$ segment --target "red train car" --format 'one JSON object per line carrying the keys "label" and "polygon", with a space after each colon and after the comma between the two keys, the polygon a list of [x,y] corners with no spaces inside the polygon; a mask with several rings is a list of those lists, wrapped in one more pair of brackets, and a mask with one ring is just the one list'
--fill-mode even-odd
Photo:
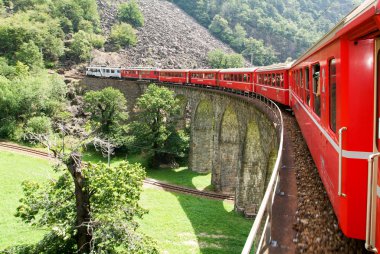
{"label": "red train car", "polygon": [[188,84],[190,80],[189,77],[189,70],[173,69],[168,69],[164,70],[161,70],[159,73],[159,81],[161,82],[165,82],[177,84]]}
{"label": "red train car", "polygon": [[121,78],[127,79],[142,80],[158,80],[159,74],[159,69],[155,68],[142,68],[136,67],[138,68],[123,68],[121,71]]}
{"label": "red train car", "polygon": [[284,105],[289,106],[289,81],[288,83],[289,70],[291,65],[289,62],[284,64],[277,64],[265,67],[261,67],[256,70],[255,87],[255,92],[264,96],[270,99],[278,102]]}
{"label": "red train car", "polygon": [[319,172],[343,232],[348,237],[366,240],[367,250],[376,251],[380,246],[380,189],[377,177],[380,176],[378,159],[380,148],[380,57],[380,15],[380,10],[378,1],[367,0],[338,24],[335,28],[310,49],[294,63],[290,71],[290,103]]}
{"label": "red train car", "polygon": [[254,83],[253,85],[254,78],[254,74],[257,68],[240,68],[238,69],[229,69],[221,70],[219,73],[218,78],[219,82],[219,86],[224,88],[225,89],[246,92],[244,93],[254,92]]}
{"label": "red train car", "polygon": [[189,73],[190,82],[188,83],[199,85],[214,86],[218,86],[218,74],[220,70],[216,69],[204,69],[202,70],[190,70]]}

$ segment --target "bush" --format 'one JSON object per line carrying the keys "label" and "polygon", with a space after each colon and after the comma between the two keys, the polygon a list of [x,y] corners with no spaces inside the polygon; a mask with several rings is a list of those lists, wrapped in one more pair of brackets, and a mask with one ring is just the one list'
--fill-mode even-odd
{"label": "bush", "polygon": [[25,133],[41,134],[41,135],[45,134],[49,134],[52,133],[52,124],[50,118],[45,116],[39,116],[37,117],[33,117],[29,119],[25,127]]}
{"label": "bush", "polygon": [[139,9],[138,4],[133,0],[132,0],[128,3],[124,3],[119,6],[118,13],[118,18],[121,22],[125,22],[130,24],[135,27],[142,27],[144,24],[144,19],[143,15]]}
{"label": "bush", "polygon": [[122,24],[117,24],[112,27],[111,31],[110,40],[116,47],[120,49],[121,47],[130,46],[128,45],[135,46],[137,43],[137,38],[136,33],[132,26],[128,24],[124,23],[120,23]]}
{"label": "bush", "polygon": [[222,51],[223,50],[217,49],[216,50],[210,51],[208,54],[208,61],[209,65],[213,68],[239,68],[244,67],[244,59],[242,55],[238,54],[227,54]]}
{"label": "bush", "polygon": [[41,53],[39,48],[37,47],[33,41],[31,41],[27,43],[23,43],[18,52],[16,52],[16,59],[21,62],[25,64],[31,68],[42,68],[44,65],[42,53]]}
{"label": "bush", "polygon": [[83,61],[87,60],[91,57],[92,45],[88,37],[90,37],[83,31],[79,31],[78,33],[74,34],[72,43],[70,46],[70,55],[73,59]]}

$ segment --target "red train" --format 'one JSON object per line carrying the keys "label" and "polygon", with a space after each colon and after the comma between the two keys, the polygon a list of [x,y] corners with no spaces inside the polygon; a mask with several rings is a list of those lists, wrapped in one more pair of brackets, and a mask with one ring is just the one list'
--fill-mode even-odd
{"label": "red train", "polygon": [[[339,222],[340,227],[346,236],[366,240],[366,249],[376,252],[380,247],[380,164],[379,160],[380,154],[380,1],[367,0],[346,17],[333,29],[294,63],[247,69],[205,70],[169,70],[145,69],[120,69],[121,78],[145,79],[184,85],[188,84],[215,88],[240,93],[257,93],[292,108],[317,167]],[[93,71],[98,67],[88,67]]]}

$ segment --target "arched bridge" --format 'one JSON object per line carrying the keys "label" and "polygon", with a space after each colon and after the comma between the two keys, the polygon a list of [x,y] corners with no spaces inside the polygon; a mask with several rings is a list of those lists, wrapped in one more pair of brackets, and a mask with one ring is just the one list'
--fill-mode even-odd
{"label": "arched bridge", "polygon": [[[273,116],[263,104],[256,101],[255,103],[239,96],[215,90],[198,89],[193,87],[168,85],[169,89],[175,92],[181,103],[181,114],[182,124],[186,125],[186,119],[190,119],[190,141],[189,168],[197,172],[211,172],[213,185],[217,191],[230,194],[235,194],[235,207],[237,211],[250,215],[255,215],[264,195],[266,186],[272,172],[273,165],[277,155],[278,142],[276,129]],[[128,100],[130,113],[138,97],[143,93],[149,83],[107,79],[99,79],[86,77],[82,82],[86,89],[97,90],[111,86],[123,92]]]}

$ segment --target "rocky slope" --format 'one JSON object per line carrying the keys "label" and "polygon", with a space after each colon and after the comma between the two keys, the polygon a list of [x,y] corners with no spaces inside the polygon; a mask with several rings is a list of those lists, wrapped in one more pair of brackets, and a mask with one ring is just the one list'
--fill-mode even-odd
{"label": "rocky slope", "polygon": [[[137,0],[144,15],[145,19],[145,23],[144,27],[138,29],[138,44],[134,47],[124,49],[117,53],[111,52],[103,52],[94,50],[92,64],[100,65],[127,66],[153,66],[163,68],[200,68],[207,67],[207,53],[212,50],[218,48],[222,49],[228,53],[232,53],[233,50],[215,38],[203,27],[174,4],[164,0]],[[101,15],[102,28],[105,34],[109,33],[111,27],[116,21],[117,6],[125,0],[108,1],[110,0],[98,0],[98,8]]]}

